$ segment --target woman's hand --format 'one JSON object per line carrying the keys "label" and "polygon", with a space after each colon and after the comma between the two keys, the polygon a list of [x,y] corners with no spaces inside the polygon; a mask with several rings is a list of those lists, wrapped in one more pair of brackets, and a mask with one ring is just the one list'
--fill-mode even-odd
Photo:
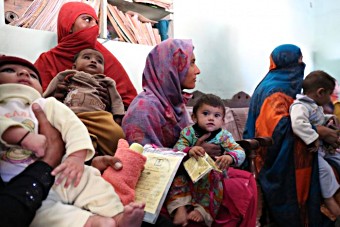
{"label": "woman's hand", "polygon": [[196,146],[201,146],[209,156],[213,157],[218,156],[220,156],[222,152],[222,149],[220,145],[213,144],[209,143],[206,143],[205,141],[211,134],[212,133],[207,133],[205,134],[199,138],[195,145]]}
{"label": "woman's hand", "polygon": [[53,127],[47,119],[46,116],[41,108],[38,104],[33,104],[32,108],[35,115],[39,123],[39,134],[41,134],[45,136],[47,140],[47,148],[46,148],[44,157],[41,160],[45,162],[52,167],[56,167],[57,165],[61,163],[62,156],[65,154],[65,145],[62,139],[61,135],[59,131]]}
{"label": "woman's hand", "polygon": [[101,100],[105,105],[106,107],[106,111],[112,112],[111,111],[111,103],[110,96],[108,94],[107,85],[104,83],[100,83],[101,86],[96,89],[98,93],[98,95]]}
{"label": "woman's hand", "polygon": [[37,158],[42,157],[45,155],[45,151],[47,146],[47,141],[46,136],[40,134],[30,133],[29,135],[25,137],[25,138],[21,143],[22,148],[32,151],[35,155]]}
{"label": "woman's hand", "polygon": [[340,139],[338,134],[338,130],[331,129],[325,126],[317,126],[317,133],[319,134],[319,138],[321,139],[332,146],[334,148],[338,148],[340,145]]}
{"label": "woman's hand", "polygon": [[59,82],[57,85],[56,89],[54,93],[54,97],[58,100],[62,102],[63,102],[65,98],[67,93],[68,93],[68,87],[66,82]]}
{"label": "woman's hand", "polygon": [[105,170],[110,166],[114,169],[117,170],[119,170],[123,168],[121,161],[117,158],[109,155],[105,155],[103,156],[97,156],[93,158],[91,165],[92,166],[96,168],[101,172],[102,172]]}
{"label": "woman's hand", "polygon": [[319,148],[320,144],[319,143],[319,139],[316,139],[315,141],[308,145],[307,146],[307,152],[317,152]]}
{"label": "woman's hand", "polygon": [[218,156],[220,156],[222,152],[222,149],[220,145],[208,143],[204,143],[200,146],[203,147],[206,152],[207,152],[209,156],[213,157]]}

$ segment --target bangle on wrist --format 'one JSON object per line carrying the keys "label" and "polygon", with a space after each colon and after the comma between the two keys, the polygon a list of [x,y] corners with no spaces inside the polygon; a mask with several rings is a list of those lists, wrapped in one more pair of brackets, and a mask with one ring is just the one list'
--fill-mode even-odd
{"label": "bangle on wrist", "polygon": [[21,146],[21,144],[26,137],[30,134],[30,131],[27,131],[23,137],[17,142],[17,145]]}

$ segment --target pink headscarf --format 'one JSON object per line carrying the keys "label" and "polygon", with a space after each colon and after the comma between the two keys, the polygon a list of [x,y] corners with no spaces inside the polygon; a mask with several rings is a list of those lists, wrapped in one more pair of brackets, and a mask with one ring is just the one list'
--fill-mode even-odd
{"label": "pink headscarf", "polygon": [[147,58],[145,68],[143,74],[143,86],[144,92],[140,93],[131,104],[123,120],[122,126],[129,143],[136,142],[144,145],[148,143],[164,147],[173,147],[179,137],[181,130],[189,124],[189,120],[185,108],[186,99],[182,93],[181,83],[185,78],[190,66],[190,62],[193,51],[193,45],[191,40],[168,39],[155,47],[149,54]]}
{"label": "pink headscarf", "polygon": [[340,89],[340,87],[337,81],[336,80],[336,84],[333,92],[331,96],[332,103],[334,103],[338,101],[339,101]]}

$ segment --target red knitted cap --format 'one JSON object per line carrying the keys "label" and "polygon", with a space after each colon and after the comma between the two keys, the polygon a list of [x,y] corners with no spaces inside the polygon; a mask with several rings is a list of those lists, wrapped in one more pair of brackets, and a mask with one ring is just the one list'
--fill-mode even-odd
{"label": "red knitted cap", "polygon": [[10,64],[21,65],[25,66],[29,68],[35,72],[39,78],[39,81],[41,85],[41,80],[39,72],[33,64],[27,60],[18,57],[10,56],[2,55],[4,56],[0,56],[0,66],[4,65],[5,64]]}

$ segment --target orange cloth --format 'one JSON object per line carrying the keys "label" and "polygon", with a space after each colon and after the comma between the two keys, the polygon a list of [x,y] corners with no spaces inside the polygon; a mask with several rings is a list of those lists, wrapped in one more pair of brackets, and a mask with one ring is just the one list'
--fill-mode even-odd
{"label": "orange cloth", "polygon": [[110,155],[114,155],[116,150],[119,139],[124,139],[125,135],[121,127],[115,122],[111,113],[104,111],[93,111],[89,112],[77,113],[78,118],[84,123],[88,130],[96,150],[104,154]]}
{"label": "orange cloth", "polygon": [[[300,216],[304,223],[308,222],[307,208],[308,204],[307,203],[311,189],[312,179],[312,170],[313,158],[316,157],[314,153],[306,152],[306,146],[302,140],[295,136],[293,149],[294,149],[292,158],[294,158],[295,179],[296,195],[297,202],[300,210]],[[278,126],[282,118],[289,118],[289,107],[293,102],[293,98],[281,92],[277,92],[268,97],[263,103],[260,113],[256,121],[256,136],[273,136],[274,132]],[[267,150],[262,148],[258,151],[258,155],[255,160],[258,172],[260,172],[262,167],[264,166],[265,160],[268,157]],[[280,136],[284,138],[285,134]],[[269,121],[266,119],[272,119]],[[290,121],[288,121],[289,125]]]}

